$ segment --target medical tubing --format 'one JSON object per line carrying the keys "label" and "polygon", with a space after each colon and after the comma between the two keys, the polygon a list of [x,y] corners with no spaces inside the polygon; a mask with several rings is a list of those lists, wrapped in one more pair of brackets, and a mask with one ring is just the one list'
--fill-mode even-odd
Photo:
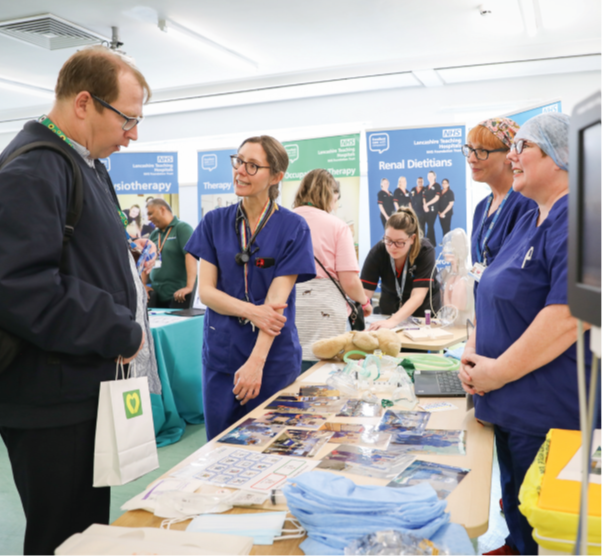
{"label": "medical tubing", "polygon": [[366,358],[368,354],[362,351],[356,350],[352,350],[354,351],[350,351],[345,354],[343,359],[345,363],[349,363],[349,356],[352,355],[359,355],[364,357],[362,358]]}
{"label": "medical tubing", "polygon": [[[587,432],[588,427],[587,418],[587,396],[585,380],[584,333],[582,320],[577,320],[577,371],[579,402],[579,412],[582,441],[582,453],[583,455],[590,450],[588,443],[589,438]],[[587,554],[587,525],[588,495],[589,458],[582,456],[582,473],[579,521],[576,540],[573,554]]]}

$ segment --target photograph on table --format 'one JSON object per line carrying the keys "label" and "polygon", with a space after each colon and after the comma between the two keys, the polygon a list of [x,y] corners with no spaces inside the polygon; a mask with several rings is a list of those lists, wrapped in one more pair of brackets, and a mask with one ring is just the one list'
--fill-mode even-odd
{"label": "photograph on table", "polygon": [[401,436],[399,437],[393,436],[389,450],[400,453],[404,452],[411,453],[428,453],[442,455],[466,455],[466,431],[462,430],[442,430],[428,429],[421,435]]}
{"label": "photograph on table", "polygon": [[309,413],[293,413],[269,412],[256,419],[259,422],[271,425],[282,425],[286,427],[290,427],[314,430],[318,430],[325,423],[329,416]]}
{"label": "photograph on table", "polygon": [[390,482],[386,486],[394,488],[402,488],[412,486],[424,482],[428,482],[435,490],[439,499],[445,499],[453,490],[465,477],[469,473],[470,469],[451,466],[430,462],[420,460],[416,460]]}
{"label": "photograph on table", "polygon": [[327,414],[338,413],[346,403],[347,399],[338,399],[334,397],[315,397],[293,396],[279,396],[267,405],[265,409],[291,413],[310,413]]}
{"label": "photograph on table", "polygon": [[309,385],[307,386],[302,386],[299,391],[299,396],[316,397],[335,397],[339,398],[343,396],[340,391],[332,387],[325,385]]}
{"label": "photograph on table", "polygon": [[407,467],[416,458],[406,453],[398,453],[350,445],[342,444],[327,455],[316,468],[334,471],[343,471],[355,474],[386,479],[392,479]]}
{"label": "photograph on table", "polygon": [[280,434],[272,444],[262,451],[266,454],[276,454],[285,456],[302,457],[312,457],[316,455],[322,446],[328,442],[333,433],[329,431],[316,431],[288,429]]}
{"label": "photograph on table", "polygon": [[361,400],[353,399],[349,399],[337,414],[338,417],[378,417],[382,415],[382,406],[377,403],[372,403]]}
{"label": "photograph on table", "polygon": [[393,434],[393,442],[399,442],[399,438],[406,436],[419,435],[423,434],[430,417],[430,413],[426,412],[404,411],[398,411],[389,409],[385,413],[379,425],[379,430]]}
{"label": "photograph on table", "polygon": [[322,426],[320,430],[333,431],[333,435],[328,442],[333,443],[357,445],[380,450],[386,450],[391,440],[391,434],[379,431],[377,425],[370,425],[352,424],[333,422],[327,422]]}
{"label": "photograph on table", "polygon": [[283,426],[272,425],[260,422],[251,418],[246,420],[237,427],[219,439],[219,443],[224,443],[259,447],[264,447],[286,428]]}

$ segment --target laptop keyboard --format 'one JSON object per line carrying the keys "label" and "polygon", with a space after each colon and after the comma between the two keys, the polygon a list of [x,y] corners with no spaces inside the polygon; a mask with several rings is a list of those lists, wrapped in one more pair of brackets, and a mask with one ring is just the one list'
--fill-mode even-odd
{"label": "laptop keyboard", "polygon": [[454,372],[438,372],[437,375],[437,380],[439,387],[441,393],[451,394],[459,391],[463,391],[461,384],[461,382],[458,377],[458,373]]}

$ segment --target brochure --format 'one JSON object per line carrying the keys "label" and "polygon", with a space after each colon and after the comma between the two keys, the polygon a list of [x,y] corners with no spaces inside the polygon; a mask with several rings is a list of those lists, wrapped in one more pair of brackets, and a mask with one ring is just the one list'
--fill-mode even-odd
{"label": "brochure", "polygon": [[345,404],[346,400],[333,397],[317,397],[295,396],[279,396],[267,405],[265,409],[272,410],[277,410],[278,412],[297,413],[303,412],[308,413],[327,414],[338,413]]}
{"label": "brochure", "polygon": [[429,453],[445,455],[466,455],[466,431],[462,430],[442,430],[428,429],[421,435],[397,437],[393,436],[389,451],[412,453],[428,452]]}
{"label": "brochure", "polygon": [[251,418],[249,418],[242,423],[237,427],[218,440],[218,442],[223,443],[261,447],[266,445],[285,429],[285,427],[263,423]]}
{"label": "brochure", "polygon": [[325,457],[317,467],[334,471],[343,471],[355,474],[387,479],[393,479],[415,459],[407,453],[397,453],[351,445],[342,444]]}
{"label": "brochure", "polygon": [[271,445],[264,449],[263,453],[270,454],[275,454],[298,457],[314,457],[322,446],[328,442],[333,433],[328,431],[315,431],[288,429],[280,434],[280,435]]}
{"label": "brochure", "polygon": [[387,449],[391,440],[391,434],[378,431],[378,426],[372,425],[349,424],[333,422],[327,422],[322,426],[320,430],[333,431],[333,435],[328,442],[333,443],[359,445],[361,446],[383,450]]}
{"label": "brochure", "polygon": [[414,411],[399,411],[390,409],[385,412],[378,429],[384,432],[391,433],[393,437],[392,442],[401,443],[403,437],[413,435],[422,435],[430,418],[430,412]]}
{"label": "brochure", "polygon": [[346,402],[344,406],[336,415],[340,417],[379,417],[382,413],[382,406],[379,404],[372,403],[356,399],[351,399]]}
{"label": "brochure", "polygon": [[303,429],[318,430],[326,421],[329,416],[310,413],[293,413],[269,412],[255,420],[259,422],[271,425],[281,425],[286,427],[305,428]]}
{"label": "brochure", "polygon": [[452,491],[464,478],[469,473],[470,469],[456,467],[429,462],[420,460],[416,460],[389,483],[385,486],[396,488],[406,487],[418,484],[425,481],[430,483],[437,493],[438,499],[445,499]]}

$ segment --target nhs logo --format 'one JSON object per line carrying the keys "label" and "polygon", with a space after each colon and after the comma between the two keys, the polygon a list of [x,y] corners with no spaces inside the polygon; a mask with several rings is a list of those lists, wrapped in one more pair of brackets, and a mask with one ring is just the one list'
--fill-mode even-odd
{"label": "nhs logo", "polygon": [[340,142],[340,147],[350,147],[355,146],[356,142],[355,138],[349,138],[345,139],[341,139]]}
{"label": "nhs logo", "polygon": [[442,134],[443,138],[460,137],[462,136],[462,129],[460,128],[451,128],[449,129],[444,129],[442,130]]}
{"label": "nhs logo", "polygon": [[173,163],[173,156],[169,155],[160,155],[162,156],[157,156],[157,163]]}

